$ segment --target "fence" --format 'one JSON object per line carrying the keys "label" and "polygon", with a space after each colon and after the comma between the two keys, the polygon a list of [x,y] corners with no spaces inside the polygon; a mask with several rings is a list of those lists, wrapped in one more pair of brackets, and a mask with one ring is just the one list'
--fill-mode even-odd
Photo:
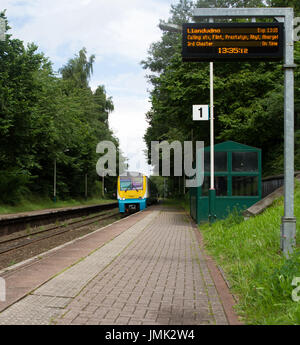
{"label": "fence", "polygon": [[[272,176],[266,177],[262,179],[262,198],[263,198],[270,194],[278,188],[284,185],[284,175],[275,175],[277,176]],[[300,175],[300,171],[296,171],[294,175],[295,176]]]}

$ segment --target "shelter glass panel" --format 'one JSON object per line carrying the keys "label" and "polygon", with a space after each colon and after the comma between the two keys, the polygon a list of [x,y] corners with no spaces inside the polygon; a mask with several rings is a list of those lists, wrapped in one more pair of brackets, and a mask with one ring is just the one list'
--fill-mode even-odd
{"label": "shelter glass panel", "polygon": [[232,195],[235,196],[258,196],[258,178],[257,176],[251,177],[253,176],[233,176],[232,179]]}
{"label": "shelter glass panel", "polygon": [[[223,172],[227,171],[227,152],[220,152],[216,151],[214,154],[215,158],[214,156],[215,171],[218,172]],[[205,151],[204,158],[205,173],[210,171],[210,151]]]}
{"label": "shelter glass panel", "polygon": [[[227,177],[223,176],[217,176],[214,178],[214,182],[216,191],[216,196],[227,196]],[[204,179],[202,187],[202,196],[208,196],[208,192],[210,188],[210,176],[204,176]]]}
{"label": "shelter glass panel", "polygon": [[258,152],[233,152],[232,155],[232,171],[235,172],[257,172],[258,170]]}

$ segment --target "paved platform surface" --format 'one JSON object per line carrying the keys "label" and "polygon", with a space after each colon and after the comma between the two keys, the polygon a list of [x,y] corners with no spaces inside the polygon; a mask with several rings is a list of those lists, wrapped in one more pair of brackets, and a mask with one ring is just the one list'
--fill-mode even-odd
{"label": "paved platform surface", "polygon": [[[87,254],[80,253],[82,259],[68,266],[62,271],[60,267],[56,275],[49,278],[40,283],[36,282],[37,288],[31,290],[29,294],[13,304],[0,313],[0,325],[32,324],[39,325],[45,324],[70,325],[183,325],[229,324],[225,309],[208,266],[207,259],[203,253],[194,229],[185,213],[178,210],[159,206],[118,222],[118,228],[127,228],[110,241],[96,245],[94,237],[101,235],[101,231],[84,239],[94,243],[95,248]],[[33,269],[35,262],[25,267]],[[49,258],[55,259],[55,250]],[[60,250],[68,250],[67,246]],[[49,261],[44,270],[50,265]]]}
{"label": "paved platform surface", "polygon": [[64,211],[77,210],[84,209],[88,207],[93,207],[98,206],[115,203],[117,208],[117,201],[114,202],[113,199],[111,202],[100,204],[83,205],[79,206],[75,206],[61,207],[45,209],[33,211],[20,212],[14,213],[0,214],[0,221],[24,217],[36,216],[40,215],[55,214]]}

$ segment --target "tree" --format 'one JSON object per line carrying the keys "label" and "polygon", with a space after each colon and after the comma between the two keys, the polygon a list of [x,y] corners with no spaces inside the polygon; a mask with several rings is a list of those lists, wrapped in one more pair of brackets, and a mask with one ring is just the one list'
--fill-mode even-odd
{"label": "tree", "polygon": [[104,85],[100,85],[102,86],[98,86],[94,93],[94,100],[97,105],[99,116],[99,120],[100,120],[104,122],[108,125],[108,114],[114,110],[114,106],[111,97],[107,97]]}
{"label": "tree", "polygon": [[267,0],[267,4],[271,7],[292,7],[294,10],[295,15],[298,16],[300,13],[300,4],[298,0]]}
{"label": "tree", "polygon": [[[0,43],[0,175],[0,201],[6,203],[16,203],[22,195],[27,196],[33,193],[42,196],[52,196],[53,190],[53,171],[54,159],[57,164],[57,191],[60,198],[84,196],[84,176],[88,174],[89,190],[95,191],[97,187],[96,163],[98,159],[96,152],[96,147],[99,141],[105,140],[113,141],[118,150],[119,144],[108,126],[108,115],[114,108],[111,97],[107,96],[103,85],[98,87],[94,94],[88,84],[93,70],[94,54],[87,58],[86,48],[81,49],[78,55],[61,68],[62,78],[53,71],[51,62],[41,53],[37,52],[38,46],[31,44],[24,48],[23,42],[7,35],[5,41]],[[3,11],[0,16],[6,20],[6,25],[8,30],[7,20]]]}
{"label": "tree", "polygon": [[[37,76],[44,73],[47,74],[51,68],[48,60],[41,53],[37,53],[37,46],[30,44],[25,48],[22,41],[15,39],[11,39],[11,35],[6,35],[6,40],[0,43],[0,153],[1,176],[0,189],[0,197],[2,201],[11,202],[17,198],[21,191],[25,191],[32,178],[31,170],[38,166],[35,156],[35,143],[39,134],[33,116],[40,92],[40,86],[37,82]],[[6,21],[6,29],[9,29],[5,12],[1,12],[0,16]]]}
{"label": "tree", "polygon": [[91,55],[88,60],[86,55],[87,53],[86,48],[82,48],[79,52],[78,56],[74,58],[69,60],[67,64],[59,70],[63,78],[70,80],[74,83],[74,85],[80,88],[88,88],[88,82],[93,72],[93,64],[95,60],[95,55]]}

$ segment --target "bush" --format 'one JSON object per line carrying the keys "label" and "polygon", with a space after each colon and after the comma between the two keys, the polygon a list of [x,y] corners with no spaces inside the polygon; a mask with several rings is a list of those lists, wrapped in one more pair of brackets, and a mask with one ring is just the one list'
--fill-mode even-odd
{"label": "bush", "polygon": [[22,197],[28,193],[29,193],[28,186],[30,182],[30,175],[27,171],[21,170],[14,170],[10,171],[0,171],[0,202],[7,204],[14,205],[19,202]]}

